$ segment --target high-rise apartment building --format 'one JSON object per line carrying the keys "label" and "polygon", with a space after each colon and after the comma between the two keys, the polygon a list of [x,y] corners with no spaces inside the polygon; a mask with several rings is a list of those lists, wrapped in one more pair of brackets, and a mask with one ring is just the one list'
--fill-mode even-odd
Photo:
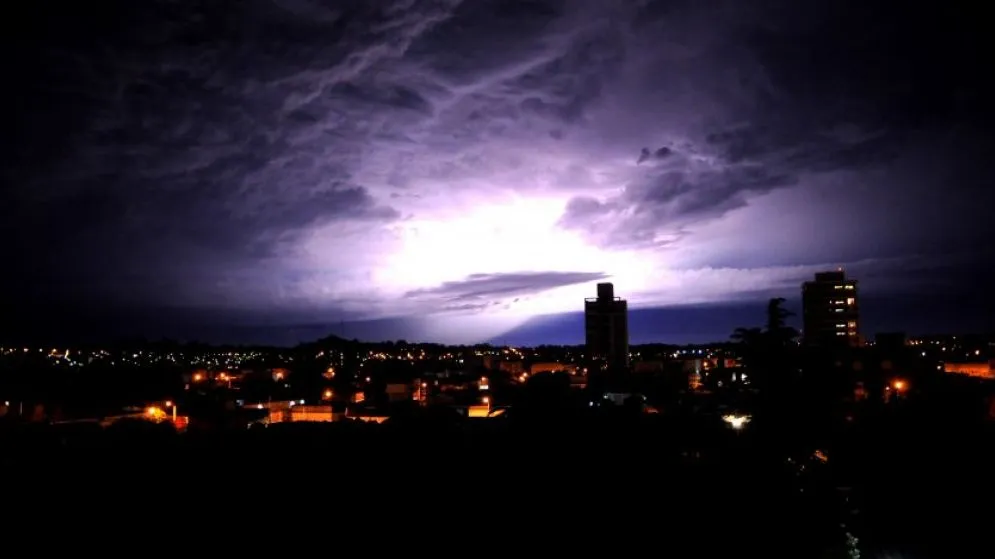
{"label": "high-rise apartment building", "polygon": [[803,340],[806,345],[815,346],[861,346],[859,323],[859,310],[856,280],[846,278],[845,272],[841,270],[837,271],[817,273],[813,281],[805,282],[802,287],[803,317]]}
{"label": "high-rise apartment building", "polygon": [[587,353],[591,359],[607,363],[609,370],[625,370],[628,364],[629,341],[627,323],[627,301],[614,296],[613,283],[598,283],[597,288],[597,298],[585,298],[585,324]]}

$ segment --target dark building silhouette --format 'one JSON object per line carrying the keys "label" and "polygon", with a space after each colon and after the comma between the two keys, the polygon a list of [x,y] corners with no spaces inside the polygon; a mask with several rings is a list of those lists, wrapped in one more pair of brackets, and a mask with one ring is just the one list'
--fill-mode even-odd
{"label": "dark building silhouette", "polygon": [[880,332],[875,335],[875,345],[882,350],[896,350],[904,348],[907,343],[907,335],[903,332]]}
{"label": "dark building silhouette", "polygon": [[807,346],[861,346],[859,323],[859,310],[856,280],[847,279],[844,271],[837,271],[817,273],[813,281],[805,282],[802,287],[803,317],[803,341]]}
{"label": "dark building silhouette", "polygon": [[597,288],[598,298],[585,298],[585,324],[587,353],[591,359],[605,362],[610,370],[622,370],[628,367],[628,350],[629,342],[627,322],[627,301],[614,296],[613,283],[598,283]]}

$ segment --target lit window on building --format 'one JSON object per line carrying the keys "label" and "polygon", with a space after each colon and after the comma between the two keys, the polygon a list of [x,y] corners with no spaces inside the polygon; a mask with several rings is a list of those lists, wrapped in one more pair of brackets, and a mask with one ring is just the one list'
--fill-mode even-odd
{"label": "lit window on building", "polygon": [[857,327],[857,323],[855,321],[851,321],[847,323],[848,328],[854,329]]}
{"label": "lit window on building", "polygon": [[844,323],[839,323],[835,326],[838,328],[843,329],[841,328],[846,328],[846,324]]}
{"label": "lit window on building", "polygon": [[855,298],[850,297],[852,298],[846,298],[846,304],[850,306],[853,306],[855,303]]}

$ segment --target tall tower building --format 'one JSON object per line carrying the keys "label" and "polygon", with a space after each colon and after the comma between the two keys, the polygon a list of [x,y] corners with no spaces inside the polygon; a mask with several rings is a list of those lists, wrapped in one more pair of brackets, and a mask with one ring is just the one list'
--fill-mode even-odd
{"label": "tall tower building", "polygon": [[627,301],[615,296],[612,283],[598,283],[597,288],[597,298],[585,298],[585,326],[587,351],[590,358],[606,362],[610,370],[620,371],[626,369],[628,365],[629,341],[627,323]]}
{"label": "tall tower building", "polygon": [[803,340],[806,346],[859,346],[861,342],[859,324],[859,310],[856,280],[847,279],[844,271],[837,271],[817,273],[813,281],[805,282],[802,287],[803,317]]}

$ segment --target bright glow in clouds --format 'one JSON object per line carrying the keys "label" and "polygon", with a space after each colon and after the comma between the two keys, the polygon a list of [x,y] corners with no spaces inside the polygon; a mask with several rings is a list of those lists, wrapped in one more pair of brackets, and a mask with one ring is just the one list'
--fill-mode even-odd
{"label": "bright glow in clouds", "polygon": [[[931,105],[936,79],[928,65],[867,64],[866,39],[894,26],[893,10],[872,10],[834,25],[841,11],[796,3],[688,3],[676,8],[666,1],[368,1],[359,3],[249,0],[232,4],[230,17],[218,18],[197,2],[169,3],[168,17],[116,18],[95,42],[44,34],[47,67],[101,68],[101,72],[67,72],[55,87],[44,73],[20,78],[42,80],[22,88],[20,105],[41,117],[14,119],[26,141],[7,163],[18,185],[0,207],[12,255],[24,273],[6,275],[7,293],[25,293],[24,314],[41,316],[33,302],[86,301],[96,307],[155,310],[173,308],[270,325],[318,324],[394,319],[408,340],[483,341],[536,315],[580,311],[598,281],[610,281],[633,308],[797,297],[800,283],[817,271],[843,265],[870,290],[934,265],[953,247],[988,247],[986,184],[971,173],[991,167],[963,126],[925,125],[901,110]],[[924,43],[893,43],[903,57],[918,48],[931,57],[948,42]],[[969,148],[980,154],[959,164],[928,165]],[[977,183],[973,195],[951,195],[950,187]],[[958,228],[922,228],[920,223],[955,221]],[[86,114],[62,113],[87,98]],[[144,37],[155,37],[155,49],[134,43]]]}
{"label": "bright glow in clouds", "polygon": [[[497,274],[536,270],[555,272],[604,272],[634,288],[647,284],[647,270],[634,253],[602,250],[586,242],[576,233],[557,227],[557,222],[562,214],[566,200],[515,197],[510,203],[483,203],[462,216],[448,219],[415,218],[394,226],[400,237],[400,245],[387,259],[388,265],[377,277],[377,282],[387,290],[402,293],[421,288],[431,288],[448,281],[458,281],[475,274]],[[546,303],[524,306],[520,310],[527,313],[564,311],[569,308],[551,303],[544,297]]]}
{"label": "bright glow in clouds", "polygon": [[[594,282],[614,281],[619,295],[628,299],[632,308],[714,302],[796,289],[799,282],[831,264],[753,268],[688,267],[686,262],[701,255],[657,247],[603,248],[578,231],[564,228],[560,221],[571,196],[543,194],[530,196],[509,190],[505,195],[466,201],[454,207],[443,199],[423,199],[410,206],[411,214],[401,221],[349,229],[339,224],[314,233],[294,259],[285,261],[283,267],[294,268],[305,262],[308,269],[344,269],[330,285],[300,284],[300,296],[316,305],[335,304],[366,317],[416,317],[424,339],[443,339],[466,344],[495,337],[524,323],[531,316],[580,311],[584,297],[595,297]],[[545,273],[587,273],[592,278],[550,284],[513,280],[478,286],[474,278],[511,278],[537,271]],[[619,189],[602,187],[607,197]],[[354,301],[348,308],[343,301]]]}
{"label": "bright glow in clouds", "polygon": [[[383,226],[383,242],[376,247],[378,253],[365,263],[372,290],[365,296],[375,297],[385,316],[422,316],[444,312],[445,319],[426,321],[425,327],[428,340],[434,336],[456,341],[472,342],[516,327],[532,316],[578,310],[585,297],[595,296],[593,281],[612,281],[625,286],[626,294],[650,290],[659,271],[654,259],[639,251],[609,250],[597,247],[577,232],[563,229],[558,224],[567,202],[567,197],[528,197],[512,194],[493,201],[481,201],[464,209],[459,215],[452,215],[449,208],[441,205],[435,212],[426,209],[401,222]],[[537,270],[550,273],[585,273],[598,277],[592,280],[535,288],[527,284],[501,285],[495,290],[468,288],[469,294],[435,289],[448,284],[457,285],[474,276],[492,276],[498,279]],[[313,265],[333,266],[339,250],[333,232],[315,236],[307,251],[314,260]],[[361,293],[360,282],[348,287],[355,293]],[[460,304],[468,299],[485,305]]]}

